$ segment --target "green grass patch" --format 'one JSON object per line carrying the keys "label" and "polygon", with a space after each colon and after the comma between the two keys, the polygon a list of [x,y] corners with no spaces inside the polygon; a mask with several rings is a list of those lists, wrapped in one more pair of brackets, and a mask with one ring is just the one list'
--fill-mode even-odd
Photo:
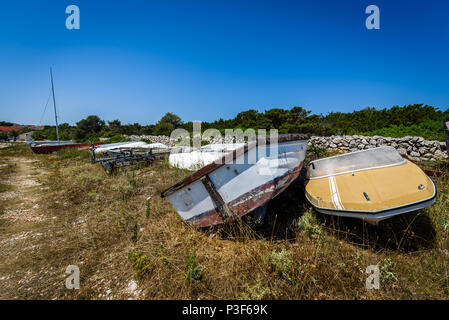
{"label": "green grass patch", "polygon": [[124,135],[118,134],[113,136],[104,142],[107,144],[123,142],[127,142],[131,141],[130,139],[125,137]]}
{"label": "green grass patch", "polygon": [[134,271],[137,277],[141,277],[145,275],[150,271],[152,266],[151,264],[151,260],[149,256],[144,254],[140,251],[136,251],[138,252],[130,252],[128,255],[128,260],[132,262],[133,264]]}
{"label": "green grass patch", "polygon": [[91,155],[90,151],[88,150],[79,150],[76,148],[64,148],[60,150],[59,150],[55,153],[58,158],[61,159],[81,159],[86,160],[90,159]]}

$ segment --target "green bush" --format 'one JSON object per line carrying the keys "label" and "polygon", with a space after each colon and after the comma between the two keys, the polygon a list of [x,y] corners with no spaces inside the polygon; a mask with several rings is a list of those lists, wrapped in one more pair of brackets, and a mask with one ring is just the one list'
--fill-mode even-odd
{"label": "green bush", "polygon": [[107,144],[123,142],[127,142],[131,140],[129,139],[124,136],[120,134],[118,134],[113,136],[104,142]]}
{"label": "green bush", "polygon": [[8,135],[6,133],[2,132],[0,132],[0,141],[7,141],[8,139]]}
{"label": "green bush", "polygon": [[392,125],[388,127],[380,129],[365,133],[367,135],[376,135],[388,137],[398,138],[406,136],[420,136],[427,140],[434,140],[445,141],[445,133],[443,129],[443,121],[427,120],[421,123],[408,126],[400,125]]}
{"label": "green bush", "polygon": [[141,251],[136,251],[138,252],[130,252],[128,255],[128,260],[132,262],[135,273],[137,277],[141,277],[148,273],[151,269],[151,260],[149,256],[148,255],[144,255]]}
{"label": "green bush", "polygon": [[269,258],[269,262],[273,270],[274,270],[284,277],[286,279],[290,280],[290,275],[292,267],[292,262],[290,258],[290,252],[283,248],[280,252],[272,251]]}
{"label": "green bush", "polygon": [[196,249],[190,254],[190,251],[186,248],[186,277],[189,284],[193,280],[201,280],[202,278],[202,271],[197,265]]}
{"label": "green bush", "polygon": [[57,151],[56,154],[60,159],[90,159],[91,155],[89,150],[79,150],[76,148],[64,148]]}

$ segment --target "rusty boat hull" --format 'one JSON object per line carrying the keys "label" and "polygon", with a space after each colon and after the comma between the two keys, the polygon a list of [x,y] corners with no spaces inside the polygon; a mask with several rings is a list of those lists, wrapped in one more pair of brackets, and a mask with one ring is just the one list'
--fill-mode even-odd
{"label": "rusty boat hull", "polygon": [[204,167],[165,191],[160,196],[167,197],[182,218],[198,227],[206,227],[223,223],[231,219],[243,216],[263,206],[287,188],[298,177],[303,166],[307,147],[307,142],[302,135],[280,135],[276,142],[272,140],[262,144],[255,142],[246,143],[244,147],[238,149],[225,156],[217,163],[213,163]]}
{"label": "rusty boat hull", "polygon": [[[34,153],[39,154],[46,154],[50,153],[66,148],[76,148],[79,150],[87,149],[91,147],[91,144],[81,143],[65,143],[57,144],[50,143],[46,144],[43,144],[39,145],[31,146],[31,149]],[[100,145],[102,145],[105,143],[95,143],[94,146],[96,147]]]}

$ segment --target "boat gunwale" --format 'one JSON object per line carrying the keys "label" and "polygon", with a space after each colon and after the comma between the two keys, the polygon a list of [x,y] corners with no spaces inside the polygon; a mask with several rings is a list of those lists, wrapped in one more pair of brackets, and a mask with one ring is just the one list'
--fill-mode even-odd
{"label": "boat gunwale", "polygon": [[380,212],[374,214],[366,213],[358,213],[347,211],[342,211],[331,209],[322,209],[316,208],[317,211],[324,214],[348,218],[353,218],[360,219],[372,224],[377,224],[379,222],[401,214],[412,212],[423,209],[435,203],[436,197],[414,204],[402,208],[390,209]]}
{"label": "boat gunwale", "polygon": [[[235,160],[239,156],[246,153],[259,145],[260,138],[252,139],[246,143],[242,146],[225,154],[219,161],[220,162],[215,161],[198,170],[177,183],[168,188],[161,193],[161,197],[164,198],[169,196],[186,186],[200,179],[206,175],[223,166],[229,162]],[[305,139],[305,134],[282,134],[277,136],[277,144],[288,142],[302,142],[307,143],[308,139]],[[272,139],[270,135],[265,136],[265,144],[260,145],[270,145]],[[232,159],[229,157],[232,152]]]}
{"label": "boat gunwale", "polygon": [[407,204],[389,208],[390,209],[376,210],[341,210],[322,207],[316,205],[310,200],[308,196],[308,192],[305,192],[306,199],[309,201],[314,208],[323,210],[339,212],[344,213],[348,213],[361,214],[365,213],[373,215],[394,210],[399,209],[410,206],[417,205],[421,203],[430,201],[436,198],[437,194],[437,189],[435,183],[426,174],[426,176],[432,184],[433,185],[433,189],[434,191],[432,196],[423,200],[407,203]]}

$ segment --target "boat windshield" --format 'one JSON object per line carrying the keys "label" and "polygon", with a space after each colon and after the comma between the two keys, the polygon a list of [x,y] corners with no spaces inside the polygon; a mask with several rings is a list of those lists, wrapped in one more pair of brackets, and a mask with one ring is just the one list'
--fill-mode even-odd
{"label": "boat windshield", "polygon": [[309,171],[309,178],[316,178],[343,173],[363,170],[388,166],[391,166],[405,163],[405,161],[400,155],[394,147],[381,147],[372,149],[350,153],[328,158],[317,160],[310,163],[308,173]]}

